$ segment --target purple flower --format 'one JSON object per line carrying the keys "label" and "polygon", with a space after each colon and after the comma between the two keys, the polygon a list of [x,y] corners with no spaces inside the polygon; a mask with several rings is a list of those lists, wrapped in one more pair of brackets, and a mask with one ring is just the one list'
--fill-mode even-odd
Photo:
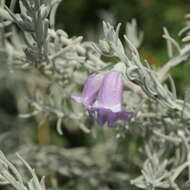
{"label": "purple flower", "polygon": [[95,101],[100,87],[103,79],[103,75],[97,73],[93,73],[95,74],[90,75],[85,82],[83,90],[81,96],[73,95],[72,93],[71,97],[73,100],[79,103],[80,103],[84,104],[86,108],[89,108]]}
{"label": "purple flower", "polygon": [[109,127],[112,127],[117,120],[120,119],[127,120],[129,116],[133,114],[133,112],[129,112],[122,109],[123,89],[123,85],[122,74],[119,72],[113,71],[106,74],[103,80],[100,88],[95,102],[91,108],[93,112],[97,112],[97,120],[100,125],[104,125],[107,121]]}
{"label": "purple flower", "polygon": [[133,114],[133,112],[129,112],[122,109],[123,89],[123,85],[122,74],[119,72],[115,71],[111,71],[104,76],[96,73],[89,76],[86,81],[81,96],[72,95],[71,98],[76,102],[84,104],[89,113],[89,117],[93,118],[95,117],[95,113],[97,113],[97,120],[100,125],[104,125],[107,121],[109,127],[112,127],[118,119],[120,119],[127,120],[129,116]]}

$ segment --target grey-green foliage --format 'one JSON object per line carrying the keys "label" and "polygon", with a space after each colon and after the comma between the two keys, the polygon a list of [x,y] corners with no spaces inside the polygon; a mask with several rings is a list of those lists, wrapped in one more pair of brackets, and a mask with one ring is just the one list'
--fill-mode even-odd
{"label": "grey-green foliage", "polygon": [[45,184],[44,182],[44,178],[41,179],[41,181],[39,181],[34,169],[32,169],[28,163],[18,154],[17,155],[17,156],[23,163],[29,172],[31,176],[32,176],[30,180],[26,181],[25,182],[25,177],[22,176],[17,169],[5,156],[1,151],[0,154],[0,184],[5,185],[5,184],[9,184],[17,190],[46,190]]}
{"label": "grey-green foliage", "polygon": [[[103,23],[104,32],[105,36],[103,40],[101,40],[98,46],[95,45],[96,49],[104,55],[107,56],[117,57],[122,62],[126,64],[126,78],[141,87],[141,89],[138,88],[133,84],[128,83],[129,88],[139,93],[143,98],[142,94],[146,94],[145,99],[152,99],[169,108],[167,112],[164,108],[159,109],[159,103],[156,107],[152,106],[151,111],[143,112],[146,108],[145,104],[142,104],[142,107],[137,114],[137,118],[134,118],[134,123],[133,127],[140,126],[142,130],[152,128],[153,135],[147,142],[144,138],[147,147],[151,147],[151,151],[154,152],[153,147],[159,146],[158,150],[162,152],[160,156],[155,154],[145,162],[142,171],[142,175],[131,182],[138,187],[146,189],[167,188],[178,189],[185,188],[186,185],[179,187],[176,182],[176,178],[181,174],[184,169],[189,166],[189,115],[190,117],[189,103],[186,98],[183,100],[177,99],[176,94],[175,85],[168,73],[171,68],[181,63],[189,60],[189,45],[188,43],[180,45],[169,35],[168,31],[164,28],[164,34],[163,36],[167,41],[169,60],[163,67],[158,70],[153,70],[145,59],[145,65],[143,64],[136,47],[135,48],[135,43],[132,43],[134,37],[124,35],[126,46],[124,46],[119,38],[119,33],[120,25],[118,25],[116,29],[108,23]],[[165,154],[167,151],[167,142],[175,145],[180,144],[182,150],[174,150],[176,157],[172,159]],[[180,36],[186,32],[186,36],[181,40],[187,42],[189,33],[189,26],[188,26],[179,33]],[[169,79],[171,85],[172,93],[164,83],[165,79]],[[168,172],[167,167],[168,160],[173,167]],[[167,129],[169,129],[169,134],[165,134]],[[175,54],[174,48],[178,49]],[[181,152],[181,156],[178,156],[179,152]],[[182,147],[186,146],[185,151]],[[177,167],[176,163],[181,164]],[[135,35],[135,31],[131,35]],[[159,160],[164,158],[166,160]],[[131,122],[133,124],[133,118]]]}
{"label": "grey-green foliage", "polygon": [[[103,25],[105,37],[101,42],[101,43],[98,48],[96,45],[96,47],[100,52],[106,56],[114,56],[118,58],[121,62],[125,63],[127,69],[126,72],[126,77],[132,82],[140,86],[146,94],[149,97],[159,102],[164,105],[177,110],[182,111],[183,107],[182,105],[179,105],[177,99],[176,101],[175,86],[172,82],[172,80],[170,77],[171,84],[173,88],[173,92],[171,92],[167,89],[168,88],[161,83],[163,82],[159,80],[157,72],[151,69],[147,61],[145,59],[145,65],[143,65],[139,55],[138,51],[135,46],[126,35],[124,35],[125,43],[126,43],[126,47],[124,47],[119,37],[120,23],[117,27],[115,31],[114,29],[115,28],[108,23],[103,23]],[[107,48],[105,53],[105,46],[102,50],[102,48],[103,43]],[[185,114],[189,117],[189,113],[185,111]],[[180,62],[184,59],[181,58],[183,55],[180,54],[181,57]],[[187,56],[184,57],[187,59]]]}
{"label": "grey-green foliage", "polygon": [[148,189],[152,190],[157,188],[161,188],[165,189],[172,188],[178,190],[180,189],[176,183],[175,182],[176,179],[184,169],[188,167],[190,163],[189,162],[189,161],[184,163],[176,168],[174,168],[169,171],[168,171],[167,167],[169,164],[168,160],[163,160],[165,161],[160,162],[158,158],[158,155],[154,154],[148,159],[144,162],[144,165],[142,171],[141,170],[142,175],[133,180],[131,180],[131,183],[136,185],[138,187],[144,189]]}
{"label": "grey-green foliage", "polygon": [[[189,23],[178,35],[184,36],[180,45],[171,37],[165,27],[163,36],[166,40],[169,59],[167,63],[162,67],[158,69],[151,68],[147,61],[142,60],[138,50],[142,42],[143,32],[138,32],[136,20],[126,24],[126,33],[122,41],[119,37],[120,24],[115,28],[111,24],[103,22],[103,30],[104,38],[100,40],[98,45],[94,45],[90,42],[84,42],[82,37],[71,37],[64,31],[60,29],[55,29],[55,19],[56,11],[60,1],[20,0],[19,2],[21,13],[14,14],[14,7],[15,1],[12,0],[10,7],[6,7],[5,1],[0,1],[0,30],[1,34],[0,39],[1,44],[0,49],[2,56],[2,63],[7,65],[13,76],[20,82],[21,80],[25,82],[28,93],[28,97],[24,99],[33,109],[27,110],[23,103],[23,99],[24,93],[17,96],[21,112],[20,116],[24,118],[41,114],[39,126],[53,118],[57,118],[57,128],[59,133],[62,134],[61,127],[62,123],[69,129],[78,127],[89,134],[94,131],[89,129],[95,127],[95,122],[89,126],[88,120],[85,111],[79,106],[71,102],[69,97],[72,92],[79,90],[88,74],[94,72],[104,72],[117,65],[124,64],[125,89],[124,94],[124,105],[129,109],[133,109],[136,113],[127,123],[119,122],[118,125],[122,128],[117,128],[117,137],[125,136],[126,132],[130,131],[133,135],[143,139],[143,143],[140,151],[141,158],[135,158],[139,161],[134,160],[141,169],[141,175],[130,182],[139,188],[150,189],[165,188],[177,190],[188,186],[188,181],[183,178],[178,181],[178,177],[185,171],[189,170],[190,158],[190,141],[189,137],[190,113],[190,108],[187,95],[184,100],[178,99],[174,82],[169,73],[170,68],[189,61],[190,48],[189,41]],[[16,187],[19,182],[23,185],[22,179],[18,173],[15,173],[19,178],[13,178],[12,185]],[[106,57],[117,58],[116,64],[111,58],[108,62],[102,59],[102,55]],[[111,162],[107,170],[99,168],[100,172],[108,174],[111,167]],[[102,175],[96,175],[97,184],[101,185]],[[30,184],[34,182],[38,183],[34,173],[32,173],[33,179]],[[42,158],[36,166],[38,167],[42,166],[44,161]],[[73,170],[81,172],[80,163]],[[59,172],[59,161],[53,169]],[[56,153],[52,159],[56,160],[60,160]],[[190,175],[188,171],[186,175],[190,181]],[[20,35],[14,24],[19,27]],[[165,85],[167,79],[169,82],[170,86]],[[2,153],[2,158],[8,163]],[[129,172],[129,176],[127,180],[132,178]],[[110,174],[112,179],[116,176]],[[143,161],[145,164],[138,164]],[[23,150],[21,146],[19,151]],[[147,159],[143,159],[146,155]],[[86,171],[90,168],[86,167]]]}
{"label": "grey-green foliage", "polygon": [[[56,30],[53,28],[48,28],[49,25],[53,27],[54,25],[54,19],[57,6],[61,1],[46,1],[40,5],[40,1],[20,1],[21,14],[15,14],[3,4],[1,9],[3,10],[2,14],[3,18],[2,27],[7,20],[7,16],[9,13],[9,18],[12,22],[17,24],[24,35],[20,36],[13,27],[13,29],[8,37],[2,38],[6,47],[2,47],[1,51],[8,55],[8,64],[12,70],[18,69],[23,71],[34,72],[34,76],[28,74],[29,83],[31,87],[32,95],[27,100],[35,110],[32,113],[21,115],[23,117],[32,116],[45,111],[42,121],[46,120],[53,115],[57,117],[57,128],[61,135],[60,127],[63,120],[68,119],[83,120],[85,116],[83,116],[84,114],[78,111],[74,112],[69,99],[72,90],[81,84],[89,72],[94,72],[102,68],[105,64],[100,58],[100,56],[94,51],[89,42],[82,42],[82,36],[70,38],[67,33],[62,30]],[[81,129],[88,131],[87,127],[81,122],[79,122]],[[40,83],[40,89],[35,89]],[[14,46],[18,47],[14,51]],[[33,93],[33,88],[36,91]]]}

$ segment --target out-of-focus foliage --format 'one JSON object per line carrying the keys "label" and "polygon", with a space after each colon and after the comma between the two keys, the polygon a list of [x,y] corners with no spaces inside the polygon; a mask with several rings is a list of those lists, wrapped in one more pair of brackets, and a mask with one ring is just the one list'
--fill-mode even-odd
{"label": "out-of-focus foliage", "polygon": [[[149,0],[117,0],[119,1],[111,0],[100,0],[90,1],[86,0],[72,1],[66,0],[62,2],[58,10],[57,19],[57,25],[62,26],[68,31],[75,35],[87,33],[88,29],[96,28],[99,22],[101,22],[102,17],[106,17],[106,14],[102,14],[106,11],[110,12],[114,17],[115,21],[125,23],[133,18],[137,19],[140,26],[147,35],[144,42],[143,46],[144,46],[155,49],[154,52],[158,49],[163,49],[163,45],[162,41],[160,41],[162,33],[162,27],[165,26],[175,35],[182,26],[183,16],[188,13],[188,0],[169,0],[165,1]],[[75,21],[75,25],[71,27],[70,23],[73,22],[73,17]],[[62,16],[63,12],[66,13]]]}

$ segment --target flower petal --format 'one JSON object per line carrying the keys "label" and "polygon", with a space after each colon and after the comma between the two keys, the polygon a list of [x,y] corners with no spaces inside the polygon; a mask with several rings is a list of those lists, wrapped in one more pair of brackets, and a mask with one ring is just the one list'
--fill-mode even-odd
{"label": "flower petal", "polygon": [[103,75],[96,73],[95,73],[91,75],[86,79],[82,93],[82,95],[81,96],[71,95],[71,98],[75,101],[79,103],[81,103],[85,105],[87,107],[93,104],[95,101],[99,90],[103,79]]}
{"label": "flower petal", "polygon": [[124,120],[128,120],[129,116],[130,116],[134,113],[132,112],[128,112],[124,110],[117,112],[113,112],[112,110],[103,108],[96,108],[98,109],[93,110],[97,112],[97,121],[99,125],[103,125],[107,122],[109,127],[113,127],[116,121],[120,119]]}
{"label": "flower petal", "polygon": [[119,72],[114,71],[107,73],[104,78],[101,86],[99,91],[97,99],[94,105],[94,107],[103,107],[109,109],[116,112],[117,111],[121,110],[122,97],[123,91],[123,87],[122,74]]}
{"label": "flower petal", "polygon": [[128,120],[129,117],[135,113],[133,112],[128,112],[124,110],[123,110],[119,112],[118,113],[118,118],[124,120]]}
{"label": "flower petal", "polygon": [[95,102],[93,101],[95,101],[99,90],[103,79],[103,75],[95,73],[91,75],[90,75],[85,82],[84,88],[82,94],[83,103],[86,105],[90,105],[91,104]]}
{"label": "flower petal", "polygon": [[104,125],[108,118],[109,113],[108,113],[107,109],[99,109],[97,115],[97,120],[98,124],[103,126]]}

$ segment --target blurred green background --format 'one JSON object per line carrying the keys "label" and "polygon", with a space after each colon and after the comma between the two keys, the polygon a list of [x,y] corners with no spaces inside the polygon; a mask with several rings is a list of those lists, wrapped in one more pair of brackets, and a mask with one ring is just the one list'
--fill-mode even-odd
{"label": "blurred green background", "polygon": [[124,24],[129,21],[133,18],[136,18],[140,27],[140,29],[144,31],[145,35],[143,46],[143,48],[147,49],[148,51],[153,52],[161,59],[163,55],[158,52],[165,50],[164,41],[161,36],[162,36],[162,29],[165,25],[171,33],[171,34],[176,35],[179,30],[183,25],[184,19],[184,15],[188,13],[189,9],[188,5],[189,1],[187,0],[165,0],[163,1],[155,0],[95,0],[91,1],[87,0],[79,0],[75,1],[69,0],[64,0],[61,4],[58,11],[57,16],[57,27],[62,27],[71,35],[83,35],[87,37],[89,32],[93,31],[95,34],[99,29],[100,24],[102,21],[102,12],[105,11],[110,13],[114,18],[116,23],[120,22]]}

